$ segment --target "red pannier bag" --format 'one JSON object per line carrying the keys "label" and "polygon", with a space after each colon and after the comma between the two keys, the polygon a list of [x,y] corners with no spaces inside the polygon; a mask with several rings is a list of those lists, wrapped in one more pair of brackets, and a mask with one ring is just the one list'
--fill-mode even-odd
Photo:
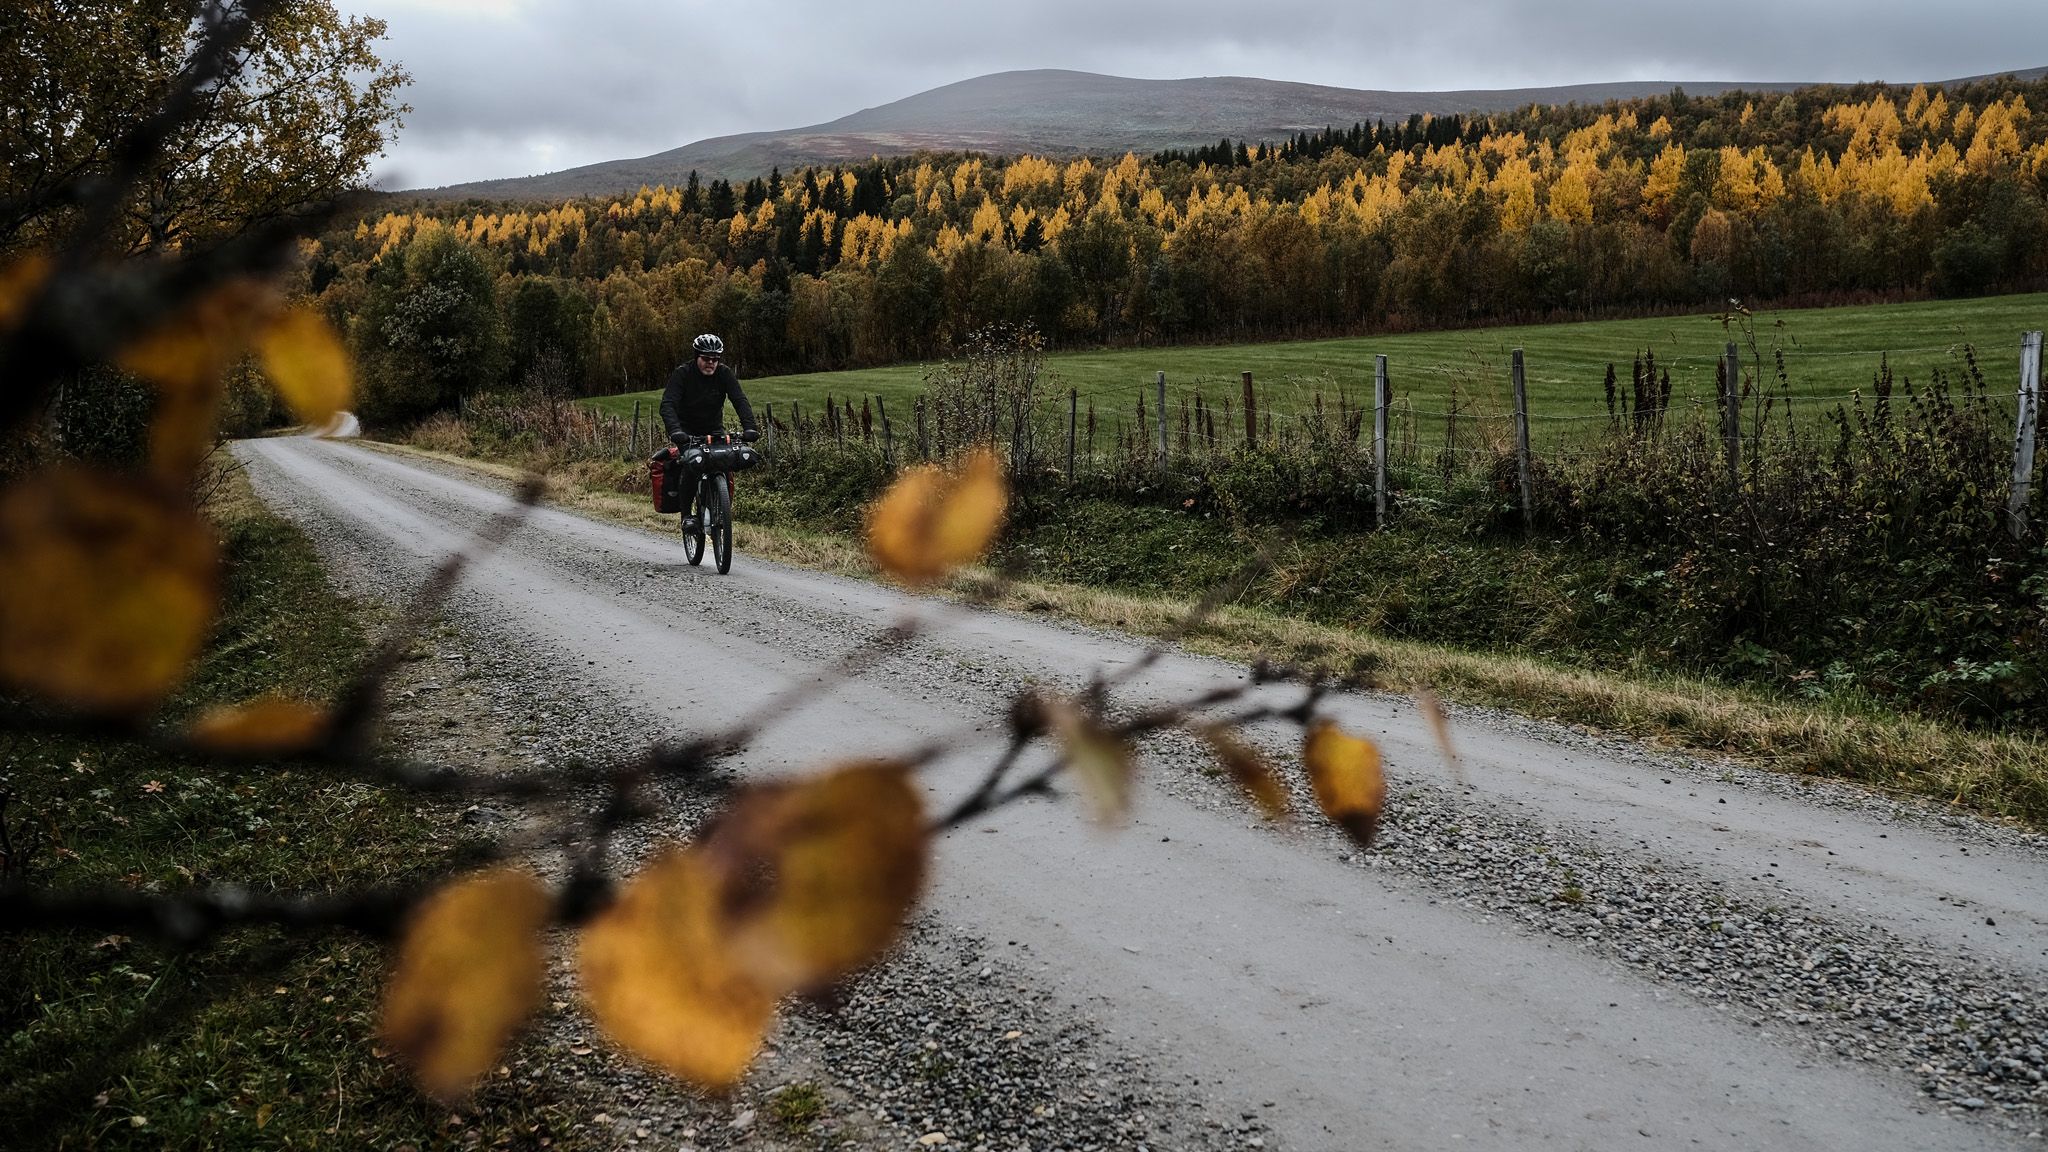
{"label": "red pannier bag", "polygon": [[665,450],[649,460],[650,486],[655,512],[663,514],[673,514],[681,511],[682,497],[680,484],[671,482],[670,474],[676,459],[671,452]]}

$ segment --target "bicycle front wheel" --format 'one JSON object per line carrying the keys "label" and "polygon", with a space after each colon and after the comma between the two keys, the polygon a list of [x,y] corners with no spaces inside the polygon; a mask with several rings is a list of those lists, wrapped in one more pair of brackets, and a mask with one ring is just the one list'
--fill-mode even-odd
{"label": "bicycle front wheel", "polygon": [[717,570],[721,575],[729,572],[732,557],[730,483],[726,476],[720,475],[714,478],[710,486],[710,505],[705,516],[705,523],[710,532]]}

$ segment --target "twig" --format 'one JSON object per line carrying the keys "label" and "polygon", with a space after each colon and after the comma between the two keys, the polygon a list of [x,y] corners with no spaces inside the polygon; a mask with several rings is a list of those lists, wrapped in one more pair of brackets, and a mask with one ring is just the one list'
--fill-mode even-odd
{"label": "twig", "polygon": [[267,925],[296,929],[345,928],[378,938],[391,936],[409,909],[425,894],[422,888],[379,888],[337,895],[282,895],[253,893],[231,885],[182,893],[146,895],[120,891],[80,892],[47,892],[13,888],[0,892],[0,919],[12,931],[89,930],[157,939],[182,948],[196,947],[229,930],[244,926]]}
{"label": "twig", "polygon": [[1022,753],[1036,737],[1037,732],[1025,730],[1023,726],[1013,726],[1012,738],[1004,753],[985,775],[975,790],[952,809],[931,824],[928,830],[933,835],[964,823],[996,807],[994,801],[1002,782],[1018,761]]}

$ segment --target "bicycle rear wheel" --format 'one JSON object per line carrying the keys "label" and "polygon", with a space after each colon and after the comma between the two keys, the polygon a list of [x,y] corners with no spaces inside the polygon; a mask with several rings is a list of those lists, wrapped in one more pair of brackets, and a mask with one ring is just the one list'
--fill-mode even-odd
{"label": "bicycle rear wheel", "polygon": [[705,524],[710,530],[717,570],[721,575],[729,572],[732,556],[730,501],[730,481],[725,475],[714,476],[710,489],[711,503],[705,514]]}
{"label": "bicycle rear wheel", "polygon": [[710,486],[700,479],[695,495],[695,511],[698,526],[695,532],[689,530],[686,525],[694,509],[686,504],[681,517],[681,523],[685,525],[683,532],[685,553],[688,563],[693,566],[699,565],[704,556],[706,536],[704,530],[709,510],[704,507]]}

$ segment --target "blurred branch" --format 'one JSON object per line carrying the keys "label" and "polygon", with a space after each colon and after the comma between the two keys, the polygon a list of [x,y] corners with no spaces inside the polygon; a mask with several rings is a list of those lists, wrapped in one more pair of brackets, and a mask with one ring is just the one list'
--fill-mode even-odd
{"label": "blurred branch", "polygon": [[105,176],[87,177],[75,198],[84,211],[58,258],[58,273],[77,271],[105,240],[143,172],[160,157],[167,141],[200,111],[211,89],[241,67],[240,49],[248,42],[257,24],[278,7],[283,0],[213,0],[197,18],[206,31],[198,47],[155,112],[122,136],[112,151],[112,168]]}
{"label": "blurred branch", "polygon": [[115,352],[209,290],[236,278],[269,276],[284,269],[300,237],[329,221],[347,202],[335,200],[264,221],[217,246],[183,258],[99,266],[98,261],[142,175],[161,158],[166,142],[203,110],[209,94],[241,67],[241,53],[258,25],[278,8],[282,0],[215,0],[198,15],[203,37],[157,109],[116,140],[107,170],[82,173],[40,196],[45,200],[77,203],[81,213],[55,252],[49,275],[27,306],[21,320],[0,342],[0,369],[8,383],[0,392],[0,432],[13,433],[39,408],[56,383],[88,365],[109,360]]}
{"label": "blurred branch", "polygon": [[387,937],[400,925],[407,910],[428,891],[424,888],[376,889],[333,895],[282,895],[253,893],[236,885],[189,892],[151,895],[122,891],[49,892],[14,887],[0,891],[0,919],[10,931],[84,930],[153,938],[184,948],[197,947],[230,929],[265,924],[296,929],[345,928],[377,938]]}
{"label": "blurred branch", "polygon": [[416,593],[400,618],[390,627],[351,685],[343,693],[334,713],[333,746],[346,760],[358,758],[367,746],[371,724],[381,704],[383,686],[425,624],[444,603],[470,565],[493,553],[529,516],[544,494],[544,479],[530,474],[519,483],[514,506],[490,520],[469,544],[444,560]]}

